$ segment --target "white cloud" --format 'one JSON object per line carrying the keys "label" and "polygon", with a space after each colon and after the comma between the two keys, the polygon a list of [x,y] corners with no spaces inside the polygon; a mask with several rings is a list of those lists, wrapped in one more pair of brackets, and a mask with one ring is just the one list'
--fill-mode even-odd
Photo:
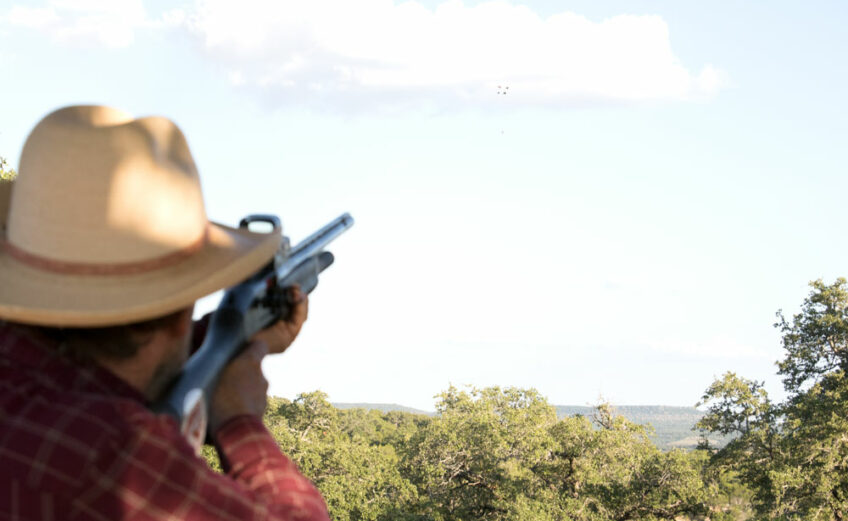
{"label": "white cloud", "polygon": [[189,33],[211,59],[221,64],[232,85],[256,91],[275,102],[338,109],[389,107],[407,104],[428,104],[440,107],[461,105],[539,106],[565,106],[707,99],[727,85],[726,73],[709,64],[696,71],[682,65],[672,52],[667,23],[659,16],[620,15],[597,23],[567,11],[543,18],[529,7],[498,0],[467,7],[459,0],[448,0],[431,10],[416,1],[350,0],[198,0],[188,9],[171,9],[154,20],[148,18],[142,0],[49,0],[40,7],[14,6],[1,17],[7,24],[41,32],[60,44],[121,48],[132,44],[138,29],[168,27]]}
{"label": "white cloud", "polygon": [[20,6],[14,6],[7,15],[7,20],[12,24],[30,28],[41,29],[54,25],[59,22],[59,18],[53,8],[28,8]]}
{"label": "white cloud", "polygon": [[[212,59],[221,62],[233,84],[258,90],[280,102],[323,106],[334,108],[363,104],[369,107],[413,101],[438,104],[574,105],[703,99],[715,94],[726,82],[724,73],[709,64],[696,73],[683,66],[672,52],[667,24],[661,17],[621,15],[597,23],[567,11],[543,19],[528,7],[497,0],[470,7],[457,0],[449,0],[431,10],[414,1],[396,3],[391,0],[312,0],[305,2],[294,0],[199,0],[189,11],[168,13],[170,24],[189,30]],[[506,95],[498,94],[498,86],[509,87]]]}
{"label": "white cloud", "polygon": [[134,41],[135,31],[140,27],[151,24],[147,19],[142,0],[50,0],[45,7],[28,7],[15,5],[3,17],[8,24],[42,32],[58,43],[77,46],[102,46],[110,48],[119,48],[128,46]]}

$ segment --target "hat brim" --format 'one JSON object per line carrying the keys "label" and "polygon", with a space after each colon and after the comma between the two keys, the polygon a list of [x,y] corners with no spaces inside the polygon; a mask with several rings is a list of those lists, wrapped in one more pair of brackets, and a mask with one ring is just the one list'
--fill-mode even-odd
{"label": "hat brim", "polygon": [[137,322],[161,316],[190,306],[198,299],[214,292],[240,283],[267,263],[280,246],[282,237],[279,233],[261,234],[210,223],[208,239],[204,247],[177,264],[140,274],[124,275],[72,275],[41,270],[27,265],[0,250],[0,319],[28,324],[63,327],[99,327]]}

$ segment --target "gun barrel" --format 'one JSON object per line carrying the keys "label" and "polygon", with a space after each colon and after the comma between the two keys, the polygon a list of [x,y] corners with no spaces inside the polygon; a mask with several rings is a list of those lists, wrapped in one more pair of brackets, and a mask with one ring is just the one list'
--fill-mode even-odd
{"label": "gun barrel", "polygon": [[344,213],[293,247],[289,253],[283,265],[277,267],[277,276],[279,280],[284,279],[297,265],[320,252],[325,246],[354,225],[354,220],[349,213]]}

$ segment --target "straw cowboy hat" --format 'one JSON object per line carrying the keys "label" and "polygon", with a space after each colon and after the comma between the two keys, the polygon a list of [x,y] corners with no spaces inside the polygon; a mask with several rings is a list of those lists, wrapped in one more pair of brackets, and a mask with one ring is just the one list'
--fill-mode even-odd
{"label": "straw cowboy hat", "polygon": [[100,106],[74,106],[48,114],[31,132],[22,151],[16,181],[0,185],[0,320],[42,325],[90,327],[123,324],[153,318],[190,306],[198,298],[241,281],[268,262],[281,243],[280,233],[259,234],[210,223],[206,216],[198,174],[184,136],[174,123],[158,116],[135,119],[120,110]]}

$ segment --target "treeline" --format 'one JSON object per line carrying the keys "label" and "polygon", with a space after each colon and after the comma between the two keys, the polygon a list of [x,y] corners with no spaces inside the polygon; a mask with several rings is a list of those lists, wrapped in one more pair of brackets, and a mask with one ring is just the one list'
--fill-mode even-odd
{"label": "treeline", "polygon": [[649,440],[647,427],[629,422],[605,404],[597,407],[592,417],[576,416],[557,420],[555,409],[534,390],[488,388],[461,390],[451,387],[438,397],[436,416],[358,409],[340,410],[333,407],[322,392],[302,394],[294,401],[271,397],[265,421],[282,447],[321,490],[335,520],[584,520],[673,519],[683,516],[703,516],[713,510],[712,519],[720,519],[729,494],[734,494],[708,466],[709,454],[704,451],[661,451]]}
{"label": "treeline", "polygon": [[[781,330],[786,356],[778,365],[789,397],[782,403],[772,403],[761,384],[729,373],[709,385],[701,401],[707,412],[698,424],[704,439],[699,449],[662,451],[651,442],[648,427],[630,422],[602,403],[589,415],[557,419],[555,408],[534,390],[490,388],[462,390],[451,387],[438,396],[435,416],[359,409],[337,410],[320,391],[301,395],[293,401],[271,398],[265,420],[279,443],[323,492],[334,520],[494,520],[626,520],[721,519],[845,520],[848,509],[848,282],[839,278],[832,286],[816,280],[799,313],[788,320],[779,312],[776,326]],[[711,447],[706,436],[725,436],[732,440],[721,448]],[[205,454],[214,467],[214,454]]]}

